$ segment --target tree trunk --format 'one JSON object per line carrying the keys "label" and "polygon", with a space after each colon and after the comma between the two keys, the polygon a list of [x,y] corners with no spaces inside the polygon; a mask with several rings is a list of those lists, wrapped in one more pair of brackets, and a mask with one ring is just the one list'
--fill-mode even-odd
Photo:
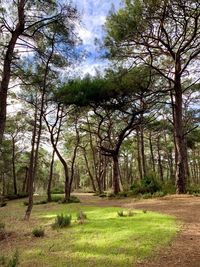
{"label": "tree trunk", "polygon": [[149,137],[149,145],[150,149],[151,159],[153,170],[154,174],[155,172],[155,160],[153,151],[152,138],[152,133],[150,130]]}
{"label": "tree trunk", "polygon": [[120,192],[119,179],[119,168],[118,155],[114,155],[112,156],[113,162],[113,184],[114,194],[116,194],[116,195]]}
{"label": "tree trunk", "polygon": [[[90,169],[86,153],[85,149],[83,149],[83,153],[86,165],[87,170],[92,184],[92,189],[93,187],[94,192],[96,192],[96,188],[93,175],[92,174],[90,170]],[[99,193],[101,193],[100,191]]]}
{"label": "tree trunk", "polygon": [[13,179],[13,187],[14,193],[16,196],[18,192],[17,191],[17,183],[16,174],[15,159],[15,140],[13,136],[12,141],[12,163]]}
{"label": "tree trunk", "polygon": [[140,179],[141,181],[143,178],[143,176],[141,162],[141,155],[140,151],[141,151],[140,147],[141,143],[140,142],[140,138],[138,129],[136,130],[137,138],[137,154],[138,168]]}
{"label": "tree trunk", "polygon": [[177,156],[176,177],[176,190],[177,194],[186,193],[186,183],[185,164],[186,160],[185,155],[185,151],[184,134],[183,125],[182,104],[182,94],[181,81],[179,73],[181,68],[180,61],[181,60],[177,60],[176,65],[175,84],[174,89],[175,93],[174,114],[174,122],[175,142],[175,146],[177,150]]}
{"label": "tree trunk", "polygon": [[48,182],[47,193],[47,201],[50,202],[52,201],[51,194],[51,188],[53,176],[54,160],[55,154],[55,150],[53,150],[51,162],[50,166],[50,170]]}
{"label": "tree trunk", "polygon": [[7,99],[8,88],[11,76],[11,66],[14,54],[14,51],[15,47],[18,37],[22,34],[24,30],[25,20],[24,8],[25,6],[26,0],[22,0],[18,1],[18,21],[16,27],[12,32],[11,38],[8,44],[6,51],[2,68],[2,78],[0,84],[0,146],[1,148],[3,136],[5,128],[6,117]]}
{"label": "tree trunk", "polygon": [[157,141],[157,147],[158,159],[158,163],[160,178],[163,183],[164,178],[163,177],[163,170],[161,157],[160,150],[161,150],[160,147],[160,137],[158,134]]}

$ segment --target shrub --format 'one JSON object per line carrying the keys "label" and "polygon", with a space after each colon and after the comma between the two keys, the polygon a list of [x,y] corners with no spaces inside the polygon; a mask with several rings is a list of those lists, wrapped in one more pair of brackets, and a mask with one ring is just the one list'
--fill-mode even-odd
{"label": "shrub", "polygon": [[51,193],[54,194],[64,194],[64,188],[62,187],[54,187],[53,189],[52,187]]}
{"label": "shrub", "polygon": [[8,204],[4,201],[0,202],[0,207],[4,207]]}
{"label": "shrub", "polygon": [[200,194],[200,186],[198,185],[192,184],[193,185],[189,185],[187,188],[187,192],[190,194],[194,194],[196,195]]}
{"label": "shrub", "polygon": [[0,231],[5,229],[5,223],[0,222]]}
{"label": "shrub", "polygon": [[28,201],[24,201],[23,204],[24,206],[28,206]]}
{"label": "shrub", "polygon": [[38,205],[47,204],[47,200],[40,200],[42,201],[38,201],[34,203],[34,205]]}
{"label": "shrub", "polygon": [[44,237],[45,232],[43,228],[39,227],[41,228],[34,228],[32,232],[33,236],[38,237]]}
{"label": "shrub", "polygon": [[9,200],[12,200],[24,198],[28,197],[28,193],[21,192],[23,193],[18,193],[17,195],[13,194],[14,195],[8,195],[5,197]]}
{"label": "shrub", "polygon": [[115,198],[116,196],[113,192],[109,192],[105,195],[109,198]]}
{"label": "shrub", "polygon": [[147,211],[148,210],[143,210],[143,214],[144,212],[146,215]]}
{"label": "shrub", "polygon": [[124,217],[125,216],[124,211],[118,211],[117,213],[119,217]]}
{"label": "shrub", "polygon": [[54,228],[61,228],[69,226],[71,223],[71,219],[72,219],[71,215],[66,215],[60,214],[62,215],[57,215],[56,220],[55,218],[55,223],[51,226]]}
{"label": "shrub", "polygon": [[73,195],[71,196],[70,197],[69,203],[80,203],[81,202],[79,198]]}
{"label": "shrub", "polygon": [[52,195],[52,202],[58,202],[62,203],[64,200],[64,199],[63,195]]}
{"label": "shrub", "polygon": [[124,197],[128,197],[128,192],[122,191],[123,192],[119,192],[118,195],[118,196],[123,198]]}
{"label": "shrub", "polygon": [[152,194],[154,195],[151,196],[156,197],[162,197],[166,195],[166,193],[162,191],[158,191]]}
{"label": "shrub", "polygon": [[8,263],[8,267],[17,267],[19,264],[19,254],[17,250],[16,250],[14,254]]}
{"label": "shrub", "polygon": [[99,197],[103,198],[108,196],[107,195],[106,193],[102,193],[98,195],[100,196]]}
{"label": "shrub", "polygon": [[142,195],[142,198],[145,199],[152,198],[153,195],[150,193],[146,193]]}
{"label": "shrub", "polygon": [[144,177],[141,182],[136,182],[132,185],[130,189],[131,189],[134,195],[143,194],[153,194],[154,192],[161,191],[161,185],[153,175],[149,175]]}

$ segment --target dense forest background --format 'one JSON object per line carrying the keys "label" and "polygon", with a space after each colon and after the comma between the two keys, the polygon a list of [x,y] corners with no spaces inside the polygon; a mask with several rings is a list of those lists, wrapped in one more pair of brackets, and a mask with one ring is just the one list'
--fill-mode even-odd
{"label": "dense forest background", "polygon": [[112,196],[117,195],[122,196],[144,194],[150,196],[154,194],[161,195],[169,193],[200,193],[200,140],[199,117],[199,93],[200,17],[200,4],[198,0],[157,1],[126,1],[121,9],[117,11],[113,10],[107,18],[104,28],[105,36],[103,43],[98,44],[98,49],[102,49],[102,57],[108,58],[110,65],[102,72],[98,70],[94,77],[89,74],[84,77],[72,74],[74,68],[84,60],[86,52],[80,49],[81,41],[78,35],[77,25],[81,23],[81,17],[78,10],[71,4],[61,4],[56,1],[36,1],[21,0],[8,3],[1,1],[0,18],[1,51],[0,112],[0,195],[11,197],[29,196],[29,201],[25,217],[29,218],[32,209],[34,193],[47,194],[48,201],[52,200],[51,193],[64,193],[64,202],[70,201],[70,195],[73,190],[93,191],[101,195],[106,191]]}

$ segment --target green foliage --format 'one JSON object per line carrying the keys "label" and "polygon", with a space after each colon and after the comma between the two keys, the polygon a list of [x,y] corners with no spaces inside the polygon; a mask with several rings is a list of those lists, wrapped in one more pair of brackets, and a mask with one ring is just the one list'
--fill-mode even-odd
{"label": "green foliage", "polygon": [[44,229],[40,227],[38,228],[34,228],[32,232],[33,236],[38,237],[44,237],[45,233]]}
{"label": "green foliage", "polygon": [[63,228],[69,226],[70,226],[72,217],[70,216],[72,215],[66,215],[60,214],[59,216],[58,214],[55,220],[55,223],[52,225],[53,229],[59,228]]}
{"label": "green foliage", "polygon": [[47,204],[48,203],[47,200],[42,200],[40,201],[34,202],[34,205],[38,205]]}
{"label": "green foliage", "polygon": [[123,210],[119,211],[117,213],[119,217],[124,217],[125,215]]}
{"label": "green foliage", "polygon": [[17,195],[13,194],[14,195],[8,195],[5,197],[9,200],[12,200],[24,198],[28,197],[28,193],[18,193]]}
{"label": "green foliage", "polygon": [[200,185],[192,184],[187,187],[187,192],[190,194],[197,196],[200,194]]}
{"label": "green foliage", "polygon": [[81,202],[79,198],[73,195],[69,197],[71,198],[70,199],[68,203],[80,203]]}
{"label": "green foliage", "polygon": [[175,186],[173,182],[172,184],[172,181],[169,181],[164,183],[160,186],[162,187],[161,190],[163,192],[166,194],[175,194],[176,192]]}
{"label": "green foliage", "polygon": [[51,193],[54,194],[64,194],[64,190],[63,187],[54,187],[53,189],[52,187]]}
{"label": "green foliage", "polygon": [[1,201],[0,203],[0,207],[4,207],[8,204],[4,201]]}
{"label": "green foliage", "polygon": [[17,250],[16,250],[14,254],[10,260],[7,266],[10,267],[15,267],[19,266],[19,254]]}
{"label": "green foliage", "polygon": [[0,222],[0,231],[5,229],[5,223]]}
{"label": "green foliage", "polygon": [[141,182],[136,182],[132,185],[130,189],[131,189],[134,195],[143,194],[152,194],[158,191],[161,191],[162,188],[161,185],[154,176],[150,175],[145,177],[144,177]]}
{"label": "green foliage", "polygon": [[63,203],[64,199],[63,195],[55,195],[57,194],[51,196],[52,202],[58,202]]}

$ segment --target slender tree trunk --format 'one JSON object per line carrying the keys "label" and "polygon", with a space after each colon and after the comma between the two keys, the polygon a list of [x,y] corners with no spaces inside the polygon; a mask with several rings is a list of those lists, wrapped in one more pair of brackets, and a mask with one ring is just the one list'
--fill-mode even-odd
{"label": "slender tree trunk", "polygon": [[2,77],[0,84],[0,148],[1,148],[3,136],[5,128],[6,117],[7,101],[8,88],[11,76],[11,66],[14,54],[14,51],[15,47],[18,37],[22,34],[24,30],[25,20],[24,8],[26,3],[26,0],[22,0],[18,1],[18,21],[16,27],[12,32],[11,38],[7,46],[3,63],[2,69],[2,73],[1,77]]}
{"label": "slender tree trunk", "polygon": [[16,162],[15,155],[15,140],[13,136],[12,141],[12,163],[13,179],[13,187],[14,193],[16,196],[18,192],[17,191],[17,184],[16,171],[15,160]]}
{"label": "slender tree trunk", "polygon": [[119,168],[118,155],[113,154],[115,155],[112,156],[113,162],[113,184],[114,194],[116,194],[116,195],[120,192],[119,177]]}
{"label": "slender tree trunk", "polygon": [[141,150],[140,154],[141,152],[141,162],[142,172],[142,176],[145,177],[146,175],[146,162],[145,153],[144,138],[144,134],[143,125],[141,125],[140,128],[140,140],[141,144],[140,146]]}
{"label": "slender tree trunk", "polygon": [[96,188],[93,175],[92,174],[90,170],[90,169],[86,153],[85,149],[83,149],[83,153],[86,165],[87,171],[89,175],[92,185],[94,192],[96,192]]}
{"label": "slender tree trunk", "polygon": [[154,174],[155,172],[155,159],[153,151],[152,138],[152,133],[150,130],[149,137],[149,143],[151,158],[152,165],[153,169]]}
{"label": "slender tree trunk", "polygon": [[182,104],[182,94],[181,81],[179,73],[181,68],[180,61],[181,60],[177,60],[176,65],[175,84],[174,89],[175,93],[174,114],[174,121],[175,141],[175,146],[177,150],[177,156],[176,177],[176,190],[177,194],[186,193],[186,184],[185,163],[186,162],[185,155],[185,146],[183,125]]}
{"label": "slender tree trunk", "polygon": [[28,174],[28,167],[25,167],[25,175],[22,187],[22,192],[27,192],[25,193],[29,192],[27,190]]}
{"label": "slender tree trunk", "polygon": [[141,155],[140,150],[141,152],[140,145],[140,138],[138,129],[136,130],[137,138],[137,154],[138,168],[140,179],[141,181],[143,178],[142,168],[141,161]]}
{"label": "slender tree trunk", "polygon": [[160,150],[161,150],[160,147],[160,137],[158,134],[157,141],[157,147],[158,159],[158,163],[160,178],[163,183],[164,178],[163,175],[163,169],[161,157]]}
{"label": "slender tree trunk", "polygon": [[37,108],[36,108],[35,112],[34,127],[33,126],[32,142],[31,140],[32,145],[30,157],[30,161],[28,175],[28,195],[29,193],[28,202],[28,206],[25,215],[24,219],[27,220],[29,220],[32,209],[33,203],[33,192],[34,174],[34,163],[35,151],[35,147],[37,131]]}
{"label": "slender tree trunk", "polygon": [[55,155],[55,150],[53,149],[51,162],[50,166],[50,170],[48,182],[47,191],[47,201],[50,202],[52,201],[51,192],[51,188],[53,176],[54,161]]}

